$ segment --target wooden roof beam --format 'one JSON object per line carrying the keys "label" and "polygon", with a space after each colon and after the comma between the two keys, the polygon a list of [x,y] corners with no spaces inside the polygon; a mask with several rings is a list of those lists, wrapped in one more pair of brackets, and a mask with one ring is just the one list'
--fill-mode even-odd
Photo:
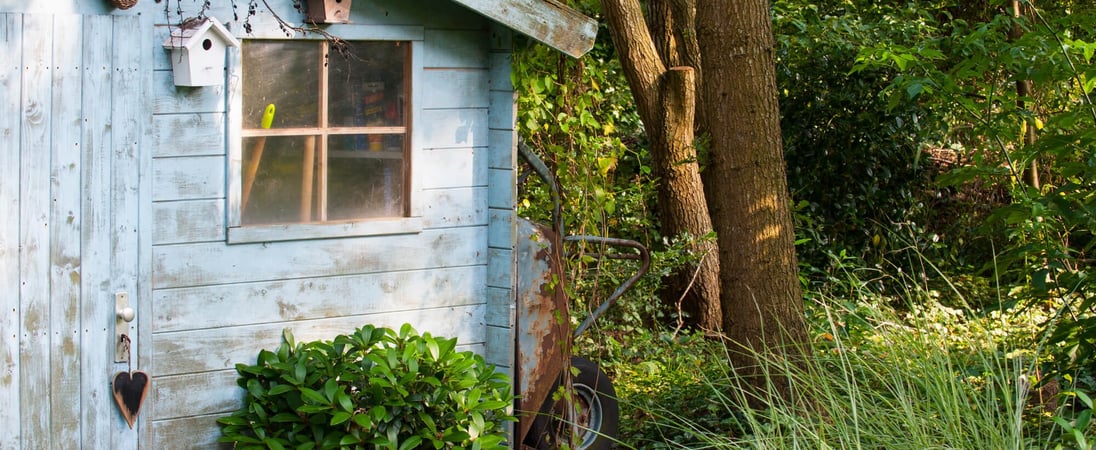
{"label": "wooden roof beam", "polygon": [[576,58],[581,57],[593,47],[598,28],[597,21],[555,0],[454,0],[454,1],[551,47]]}

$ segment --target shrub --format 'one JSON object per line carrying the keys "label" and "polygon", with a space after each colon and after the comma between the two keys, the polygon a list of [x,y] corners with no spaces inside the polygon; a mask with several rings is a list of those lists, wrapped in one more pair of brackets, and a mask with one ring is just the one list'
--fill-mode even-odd
{"label": "shrub", "polygon": [[355,448],[399,449],[444,448],[490,449],[506,447],[507,422],[515,420],[510,413],[513,401],[509,379],[474,353],[455,351],[456,339],[435,338],[428,333],[420,335],[408,324],[398,331],[366,325],[349,335],[339,335],[334,340],[296,343],[287,329],[278,351],[261,350],[254,365],[237,364],[238,384],[246,390],[244,405],[231,415],[218,420],[223,436],[219,441],[235,443],[239,448],[304,449]]}
{"label": "shrub", "polygon": [[888,3],[858,7],[849,2],[800,2],[781,0],[772,3],[776,49],[777,84],[780,88],[781,124],[789,188],[796,203],[796,227],[800,244],[797,248],[800,261],[823,270],[831,253],[841,253],[873,262],[885,248],[887,233],[893,223],[907,223],[919,229],[925,226],[933,212],[924,207],[930,175],[920,155],[921,143],[934,137],[934,131],[922,106],[912,101],[892,101],[879,95],[896,73],[890,68],[852,72],[859,49],[877,42],[902,42],[932,33],[935,25],[914,7]]}

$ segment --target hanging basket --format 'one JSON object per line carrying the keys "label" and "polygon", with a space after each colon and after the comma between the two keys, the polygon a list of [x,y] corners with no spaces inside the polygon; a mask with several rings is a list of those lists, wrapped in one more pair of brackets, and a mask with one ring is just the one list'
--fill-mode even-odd
{"label": "hanging basket", "polygon": [[128,9],[132,7],[136,4],[138,0],[110,0],[110,3],[115,7],[121,9]]}

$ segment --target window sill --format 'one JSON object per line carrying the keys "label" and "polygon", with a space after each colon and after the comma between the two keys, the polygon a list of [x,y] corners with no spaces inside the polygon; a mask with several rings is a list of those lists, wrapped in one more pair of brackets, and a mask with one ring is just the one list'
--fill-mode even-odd
{"label": "window sill", "polygon": [[423,228],[421,216],[402,218],[379,219],[339,222],[302,224],[284,224],[228,227],[227,232],[227,244],[236,244],[300,240],[323,239],[420,233]]}

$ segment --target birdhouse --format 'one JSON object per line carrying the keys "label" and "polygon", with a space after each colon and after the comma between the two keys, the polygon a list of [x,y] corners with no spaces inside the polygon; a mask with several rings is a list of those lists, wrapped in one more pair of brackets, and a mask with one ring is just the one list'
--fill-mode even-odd
{"label": "birdhouse", "polygon": [[316,23],[348,23],[352,0],[309,0],[307,16],[309,21]]}
{"label": "birdhouse", "polygon": [[207,18],[192,24],[187,21],[172,30],[171,35],[164,43],[164,48],[171,50],[171,61],[176,86],[209,86],[222,84],[225,76],[225,49],[231,46],[239,47],[239,42],[218,21]]}

